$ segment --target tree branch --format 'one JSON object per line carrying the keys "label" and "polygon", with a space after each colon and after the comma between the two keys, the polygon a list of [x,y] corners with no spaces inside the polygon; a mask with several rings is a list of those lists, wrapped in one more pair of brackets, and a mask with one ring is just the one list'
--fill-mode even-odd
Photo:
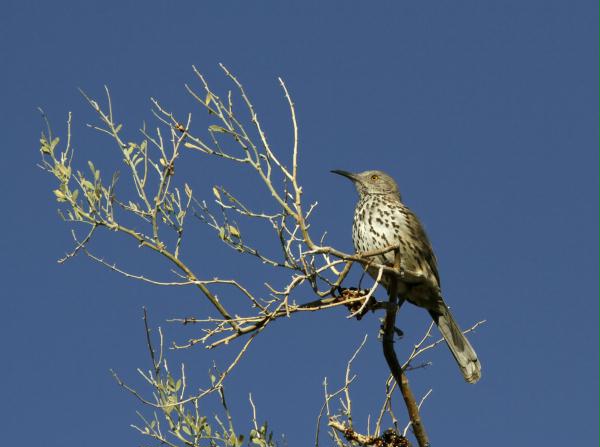
{"label": "tree branch", "polygon": [[[420,447],[429,447],[430,443],[419,413],[419,407],[413,394],[406,376],[399,362],[394,349],[395,322],[397,310],[399,305],[397,295],[398,285],[396,276],[390,277],[389,298],[389,303],[383,325],[383,348],[384,356],[391,372],[399,386],[412,424],[414,433]],[[395,249],[395,256],[394,269],[399,272],[401,258],[399,249]]]}

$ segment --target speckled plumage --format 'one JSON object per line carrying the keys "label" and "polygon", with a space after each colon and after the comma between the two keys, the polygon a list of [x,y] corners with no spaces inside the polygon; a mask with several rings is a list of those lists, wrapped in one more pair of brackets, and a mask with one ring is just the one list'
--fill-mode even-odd
{"label": "speckled plumage", "polygon": [[[362,194],[355,210],[354,220],[352,230],[352,238],[356,252],[361,253],[382,249],[390,245],[399,244],[401,255],[401,266],[404,270],[424,277],[433,288],[439,288],[439,278],[436,259],[426,234],[416,216],[402,203],[398,194]],[[376,257],[376,261],[381,264],[394,265],[394,253],[390,251]],[[370,269],[369,273],[375,277],[378,269]],[[426,302],[418,304],[423,307],[428,307]],[[383,282],[387,287],[387,281],[384,276]],[[435,301],[430,304],[435,307]]]}
{"label": "speckled plumage", "polygon": [[[359,200],[355,209],[352,231],[352,239],[357,253],[365,253],[398,244],[400,248],[401,269],[408,273],[407,277],[412,279],[402,283],[399,289],[403,298],[416,305],[427,309],[438,326],[467,381],[473,383],[480,379],[481,367],[474,350],[456,323],[442,297],[436,258],[428,238],[421,224],[415,214],[403,204],[396,182],[388,175],[380,171],[367,171],[355,174],[344,171],[331,171],[353,180],[359,194]],[[375,256],[375,261],[380,264],[393,265],[395,252],[391,251],[384,254]],[[376,279],[379,270],[375,267],[370,267],[366,271]],[[389,278],[384,275],[381,282],[387,289]]]}

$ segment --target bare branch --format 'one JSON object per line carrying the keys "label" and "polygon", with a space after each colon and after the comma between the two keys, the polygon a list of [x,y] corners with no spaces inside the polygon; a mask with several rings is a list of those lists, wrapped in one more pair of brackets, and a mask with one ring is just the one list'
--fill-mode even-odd
{"label": "bare branch", "polygon": [[[419,408],[416,402],[407,378],[397,358],[394,348],[395,320],[398,307],[397,300],[398,281],[395,276],[390,278],[389,295],[389,304],[384,321],[383,328],[383,349],[385,358],[392,374],[399,385],[413,428],[417,440],[420,447],[429,447],[429,442],[428,437],[420,417]],[[400,270],[401,260],[400,250],[395,250],[395,257],[394,268],[398,271]]]}

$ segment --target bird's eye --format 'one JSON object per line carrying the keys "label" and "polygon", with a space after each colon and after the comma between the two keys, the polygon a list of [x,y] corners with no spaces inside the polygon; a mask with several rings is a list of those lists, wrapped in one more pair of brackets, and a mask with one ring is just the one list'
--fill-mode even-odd
{"label": "bird's eye", "polygon": [[370,179],[375,180],[379,179],[379,176],[375,174],[370,177],[372,178]]}

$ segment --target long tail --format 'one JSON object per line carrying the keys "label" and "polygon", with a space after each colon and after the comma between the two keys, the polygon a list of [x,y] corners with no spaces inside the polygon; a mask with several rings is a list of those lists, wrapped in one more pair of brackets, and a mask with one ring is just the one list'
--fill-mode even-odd
{"label": "long tail", "polygon": [[481,365],[474,350],[469,342],[454,319],[448,308],[444,305],[440,312],[436,312],[430,311],[430,314],[438,327],[455,359],[466,381],[470,383],[475,383],[481,378]]}

